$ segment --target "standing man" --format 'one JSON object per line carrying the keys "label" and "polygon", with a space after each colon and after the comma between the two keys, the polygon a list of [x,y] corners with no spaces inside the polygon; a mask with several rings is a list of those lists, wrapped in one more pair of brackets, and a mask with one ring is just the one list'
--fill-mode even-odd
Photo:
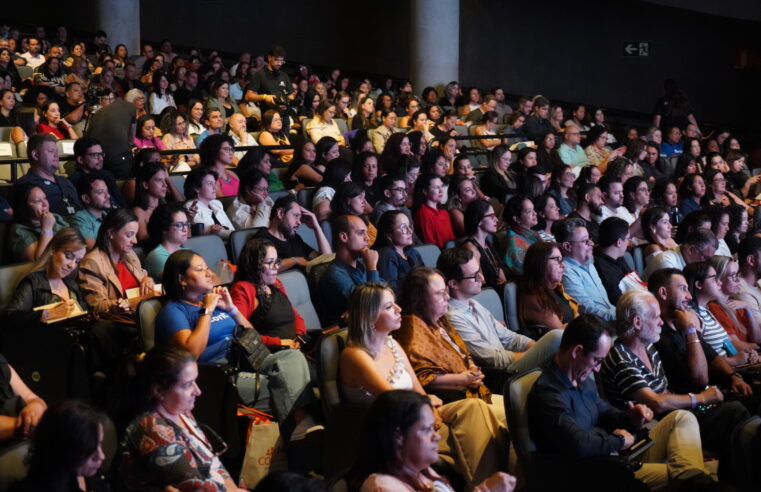
{"label": "standing man", "polygon": [[282,46],[275,45],[268,51],[266,68],[257,72],[250,83],[244,96],[245,101],[252,101],[259,104],[262,114],[271,109],[279,111],[283,117],[283,132],[287,134],[290,126],[290,118],[296,117],[288,107],[295,96],[290,77],[280,69],[285,63],[286,52]]}
{"label": "standing man", "polygon": [[122,100],[111,103],[97,112],[90,121],[86,136],[97,139],[100,143],[105,154],[104,167],[113,173],[116,178],[124,178],[131,177],[132,167],[132,154],[131,150],[134,145],[136,114],[135,107],[132,103]]}

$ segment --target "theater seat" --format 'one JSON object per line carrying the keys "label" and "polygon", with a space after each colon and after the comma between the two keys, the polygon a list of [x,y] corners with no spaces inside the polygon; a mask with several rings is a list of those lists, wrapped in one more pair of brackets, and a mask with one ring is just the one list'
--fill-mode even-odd
{"label": "theater seat", "polygon": [[292,269],[278,275],[285,288],[288,297],[292,305],[305,321],[307,331],[320,331],[322,326],[310,296],[307,280],[303,274],[298,269]]}
{"label": "theater seat", "polygon": [[232,261],[235,265],[238,263],[242,250],[249,237],[261,229],[259,228],[252,228],[248,229],[243,229],[232,232],[229,238],[229,242]]}
{"label": "theater seat", "polygon": [[32,265],[31,261],[24,263],[17,263],[0,267],[0,306],[5,306],[10,299],[17,285],[29,271]]}
{"label": "theater seat", "polygon": [[170,179],[180,194],[184,197],[184,184],[186,176],[183,174],[170,174]]}
{"label": "theater seat", "polygon": [[520,331],[520,327],[518,311],[517,292],[517,284],[513,281],[509,281],[504,285],[503,298],[503,303],[508,327],[515,331]]}
{"label": "theater seat", "polygon": [[155,345],[155,321],[163,304],[164,298],[161,297],[142,300],[139,304],[137,309],[138,329],[144,352],[152,349]]}
{"label": "theater seat", "polygon": [[320,389],[321,401],[326,420],[330,416],[334,409],[341,404],[342,399],[340,394],[338,376],[340,354],[346,345],[348,337],[348,329],[343,329],[322,339],[318,356],[318,374]]}
{"label": "theater seat", "polygon": [[422,245],[414,246],[414,248],[420,255],[425,266],[435,268],[439,256],[441,251],[437,245],[431,244],[424,244]]}
{"label": "theater seat", "polygon": [[26,475],[28,471],[28,465],[25,460],[30,448],[30,441],[26,440],[1,449],[0,450],[0,492],[5,492],[13,482],[23,479]]}
{"label": "theater seat", "polygon": [[228,257],[226,248],[221,238],[216,235],[204,235],[189,238],[184,245],[185,248],[193,251],[203,257],[206,262],[208,267],[217,272],[219,262],[222,260],[228,261]]}
{"label": "theater seat", "polygon": [[[473,300],[477,301],[490,311],[493,316],[499,321],[505,322],[504,311],[502,301],[497,293],[493,288],[488,287],[483,289],[479,294],[473,297]],[[516,329],[516,327],[511,327],[512,329]]]}
{"label": "theater seat", "polygon": [[529,432],[527,409],[527,402],[528,396],[534,384],[542,373],[541,369],[536,369],[517,375],[507,381],[503,392],[505,408],[512,441],[515,447],[519,465],[524,469],[524,477],[528,469],[532,454],[536,449]]}

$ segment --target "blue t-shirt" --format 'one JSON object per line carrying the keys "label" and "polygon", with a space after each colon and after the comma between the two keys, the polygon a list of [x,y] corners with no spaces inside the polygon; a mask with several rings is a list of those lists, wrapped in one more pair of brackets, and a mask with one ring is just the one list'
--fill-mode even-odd
{"label": "blue t-shirt", "polygon": [[[182,330],[194,330],[200,317],[200,307],[181,301],[169,301],[161,310],[156,321],[156,335],[158,343],[166,343],[176,333]],[[233,332],[237,324],[229,314],[218,308],[213,311],[208,342],[205,349],[199,358],[199,362],[216,362],[226,358],[233,338]]]}

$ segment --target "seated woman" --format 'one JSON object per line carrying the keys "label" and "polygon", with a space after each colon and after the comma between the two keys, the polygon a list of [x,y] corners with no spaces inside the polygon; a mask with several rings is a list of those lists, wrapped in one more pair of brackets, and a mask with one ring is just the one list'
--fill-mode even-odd
{"label": "seated woman", "polygon": [[136,191],[132,211],[137,218],[139,226],[137,237],[138,242],[148,239],[148,230],[147,226],[151,216],[158,205],[163,202],[167,194],[168,184],[169,178],[164,165],[160,163],[148,163],[139,169],[136,184]]}
{"label": "seated woman", "polygon": [[159,70],[155,72],[151,83],[152,87],[149,97],[149,106],[151,114],[156,115],[161,114],[164,109],[168,107],[176,108],[176,106],[170,86],[169,80],[165,72]]}
{"label": "seated woman", "polygon": [[0,354],[0,387],[4,388],[0,395],[0,447],[17,439],[27,439],[31,437],[38,426],[40,420],[47,408],[45,401],[35,394],[24,382],[2,354]]}
{"label": "seated woman", "polygon": [[[281,114],[277,111],[273,110],[267,110],[262,117],[262,128],[265,128],[259,135],[259,144],[265,146],[291,146],[288,136],[283,132],[283,122]],[[271,149],[270,152],[281,162],[285,164],[290,163],[294,157],[294,149]]]}
{"label": "seated woman", "polygon": [[257,147],[248,151],[238,164],[237,171],[240,175],[244,174],[250,169],[257,169],[264,174],[268,178],[269,188],[269,192],[282,191],[286,189],[277,172],[273,170],[272,165],[271,157],[269,153],[265,148]]}
{"label": "seated woman", "polygon": [[[2,317],[19,326],[32,322],[65,317],[75,309],[75,303],[85,310],[86,306],[76,281],[76,271],[86,252],[86,245],[83,237],[76,229],[65,227],[54,235],[28,273],[14,289],[12,297],[2,312]],[[34,308],[54,303],[61,303],[55,307],[35,312]]]}
{"label": "seated woman", "polygon": [[542,241],[555,242],[555,238],[552,232],[552,228],[555,222],[559,221],[561,218],[560,210],[554,197],[549,194],[543,194],[533,200],[534,205],[537,213],[537,225],[533,228],[539,235]]}
{"label": "seated woman", "polygon": [[14,221],[10,228],[7,245],[12,261],[19,262],[34,261],[41,257],[44,251],[54,234],[69,225],[62,217],[49,211],[49,205],[44,191],[38,186],[31,183],[15,186],[14,193]]}
{"label": "seated woman", "polygon": [[[495,111],[488,111],[483,114],[480,124],[473,129],[473,134],[479,136],[491,136],[496,134],[498,124],[499,116]],[[501,144],[502,140],[498,138],[483,138],[475,141],[475,146],[478,147],[484,148],[490,151],[494,149],[497,145]]]}
{"label": "seated woman", "polygon": [[507,233],[504,242],[504,261],[509,273],[513,276],[523,275],[523,264],[527,249],[533,244],[541,239],[538,233],[532,230],[538,223],[537,215],[532,201],[524,195],[516,195],[509,199],[502,212],[502,218],[507,229]]}
{"label": "seated woman", "polygon": [[354,160],[352,175],[352,181],[362,187],[365,192],[365,198],[369,207],[374,207],[382,197],[382,191],[380,188],[380,180],[378,170],[378,156],[373,152],[363,152],[358,154]]}
{"label": "seated woman", "polygon": [[339,379],[343,393],[351,402],[367,405],[374,401],[381,401],[396,390],[410,390],[428,405],[435,407],[437,425],[433,431],[439,433],[434,437],[438,442],[438,452],[433,453],[433,462],[441,455],[444,461],[453,465],[471,487],[492,473],[505,468],[504,451],[499,423],[484,401],[476,398],[461,399],[444,405],[438,397],[426,393],[415,373],[408,357],[391,334],[399,329],[402,322],[401,309],[395,302],[393,292],[382,284],[368,283],[357,287],[351,295],[349,306],[349,345],[342,351],[339,366]]}
{"label": "seated woman", "polygon": [[676,248],[677,244],[672,237],[672,226],[669,215],[666,210],[660,207],[652,207],[647,209],[642,213],[640,221],[644,238],[647,242],[643,252],[644,257],[648,258],[661,252],[671,249]]}
{"label": "seated woman", "polygon": [[140,260],[132,249],[137,242],[138,222],[134,213],[126,209],[114,209],[106,216],[101,225],[95,244],[95,248],[88,252],[80,263],[78,277],[79,286],[89,307],[101,316],[132,314],[136,306],[134,301],[130,302],[127,298],[127,290],[139,287],[140,297],[154,295],[154,281],[141,266]]}
{"label": "seated woman", "polygon": [[488,169],[481,175],[480,182],[480,188],[484,194],[503,203],[512,195],[516,193],[517,183],[515,178],[509,170],[512,162],[512,153],[506,145],[497,145],[489,155]]}
{"label": "seated woman", "polygon": [[59,96],[63,96],[65,89],[65,83],[61,60],[60,58],[51,56],[38,68],[36,73],[33,74],[33,82],[35,86],[47,86],[53,88]]}
{"label": "seated woman", "polygon": [[536,151],[537,166],[543,174],[550,173],[558,166],[563,166],[564,164],[558,153],[556,146],[556,138],[555,133],[551,132],[544,134]]}
{"label": "seated woman", "polygon": [[725,256],[731,256],[731,253],[725,239],[729,230],[730,216],[728,207],[717,205],[706,207],[706,210],[711,222],[711,230],[714,234],[718,242],[718,246],[715,253],[716,255]]}
{"label": "seated woman", "polygon": [[365,197],[365,192],[361,186],[351,181],[341,184],[337,189],[335,194],[331,202],[331,211],[330,220],[334,220],[341,215],[354,215],[360,217],[365,223],[367,227],[368,241],[368,246],[372,248],[377,236],[377,228],[369,221],[368,214],[372,210],[367,203]]}
{"label": "seated woman", "polygon": [[375,123],[373,119],[375,108],[374,100],[370,97],[365,95],[360,95],[358,100],[357,111],[351,122],[351,126],[352,130],[368,130],[375,127]]}
{"label": "seated woman", "polygon": [[447,241],[455,239],[448,213],[444,208],[439,208],[443,193],[443,184],[440,176],[430,173],[421,175],[415,183],[413,202],[413,217],[417,234],[424,243],[435,244],[442,249]]}
{"label": "seated woman", "polygon": [[620,148],[613,150],[608,150],[608,138],[610,134],[606,125],[601,124],[592,127],[587,134],[587,139],[588,145],[585,150],[590,165],[598,167],[602,173],[606,172],[608,164],[623,154],[625,148]]}
{"label": "seated woman", "polygon": [[156,124],[154,115],[147,115],[140,116],[137,120],[135,135],[133,142],[136,148],[154,148],[160,150],[165,150],[166,146],[162,140],[155,136]]}
{"label": "seated woman", "polygon": [[328,219],[331,214],[331,203],[339,186],[344,182],[351,181],[351,168],[348,162],[342,159],[334,159],[326,169],[323,180],[312,200],[312,210],[317,218],[317,220],[321,222]]}
{"label": "seated woman", "polygon": [[19,492],[46,490],[51,491],[110,491],[109,483],[101,468],[107,458],[102,448],[108,417],[86,403],[69,399],[47,410],[40,420],[33,438],[28,462],[29,468],[27,475],[22,481],[14,485],[13,490]]}
{"label": "seated woman", "polygon": [[316,158],[314,166],[319,172],[324,173],[326,170],[328,163],[340,157],[339,143],[334,138],[330,137],[323,137],[315,144]]}
{"label": "seated woman", "polygon": [[518,314],[521,325],[524,329],[531,325],[539,325],[546,329],[564,329],[567,324],[579,314],[577,301],[566,294],[562,285],[562,280],[564,269],[563,258],[557,243],[540,241],[533,244],[529,247],[524,260],[524,273],[518,291]]}
{"label": "seated woman", "polygon": [[125,452],[121,476],[128,491],[198,490],[243,492],[236,485],[192,414],[195,399],[201,394],[197,384],[198,370],[195,356],[185,349],[171,345],[154,347],[138,364],[134,396],[131,400],[133,418],[125,433]]}
{"label": "seated woman", "polygon": [[174,252],[180,250],[189,237],[191,224],[186,211],[182,203],[160,204],[153,212],[147,225],[148,237],[150,243],[146,249],[148,253],[145,260],[145,268],[149,276],[157,280],[162,279],[164,266],[168,257]]}
{"label": "seated woman", "polygon": [[226,123],[232,115],[239,112],[238,105],[229,97],[229,83],[222,79],[216,79],[211,84],[209,97],[206,102],[205,108],[207,112],[218,110],[224,119]]}
{"label": "seated woman", "polygon": [[419,111],[421,107],[419,99],[415,97],[408,98],[404,107],[405,111],[404,115],[399,116],[397,124],[399,128],[409,129],[412,125],[413,115]]}
{"label": "seated woman", "polygon": [[625,181],[623,188],[624,196],[623,206],[628,214],[628,216],[620,211],[617,215],[629,223],[632,239],[635,244],[641,243],[644,238],[641,225],[640,214],[650,205],[650,190],[647,179],[642,176],[633,176]]}
{"label": "seated woman", "polygon": [[402,156],[409,156],[412,154],[410,140],[408,135],[403,133],[395,133],[390,136],[385,145],[382,153],[379,158],[379,164],[385,174],[392,174],[398,172]]}
{"label": "seated woman", "polygon": [[681,222],[683,218],[683,215],[679,209],[679,197],[677,187],[674,183],[661,181],[656,183],[652,195],[655,205],[659,206],[664,209],[669,216],[672,226],[675,226]]}
{"label": "seated woman", "polygon": [[217,179],[215,186],[215,197],[233,196],[237,195],[240,181],[236,173],[228,169],[233,166],[234,143],[230,136],[222,134],[211,135],[202,141],[199,149],[201,165],[210,170],[214,171]]}
{"label": "seated woman", "polygon": [[732,255],[737,254],[739,246],[741,240],[745,238],[749,229],[749,218],[747,208],[742,206],[733,204],[728,207],[729,217],[729,231],[727,232],[725,240]]}
{"label": "seated woman", "polygon": [[196,213],[192,219],[193,224],[203,224],[202,234],[215,234],[226,240],[235,229],[225,213],[222,203],[217,198],[217,175],[215,171],[206,167],[199,167],[192,170],[186,177],[184,185],[185,196],[188,200],[185,204],[186,209],[195,209]]}
{"label": "seated woman", "polygon": [[377,268],[380,275],[391,287],[395,292],[399,289],[404,278],[413,268],[424,265],[421,256],[413,247],[413,229],[408,217],[402,210],[390,210],[382,214],[378,222],[377,238],[373,246],[379,253]]}
{"label": "seated woman", "polygon": [[191,135],[199,135],[204,132],[206,128],[203,123],[204,107],[201,101],[197,99],[192,99],[187,103],[188,123],[188,133]]}
{"label": "seated woman", "polygon": [[289,301],[285,288],[277,276],[280,263],[276,249],[270,241],[251,237],[247,241],[241,253],[230,294],[233,302],[240,312],[260,334],[265,345],[273,349],[289,348],[299,350],[302,346],[298,336],[306,333],[306,323]]}
{"label": "seated woman", "polygon": [[575,178],[572,166],[562,164],[555,167],[552,171],[550,182],[550,189],[548,192],[553,198],[560,210],[560,216],[565,217],[576,209],[577,204],[573,194],[573,189]]}
{"label": "seated woman", "polygon": [[[159,343],[177,346],[190,352],[198,362],[225,363],[231,356],[231,340],[238,325],[245,329],[253,329],[252,325],[234,304],[226,287],[214,287],[211,272],[202,257],[189,250],[180,250],[170,255],[165,265],[163,285],[169,301],[162,308],[156,320],[156,336]],[[239,395],[244,403],[265,411],[274,410],[278,419],[282,423],[290,417],[296,403],[310,387],[310,374],[306,359],[299,350],[289,350],[267,355],[260,368],[259,380],[252,373],[240,372],[233,376]]]}
{"label": "seated woman", "polygon": [[453,231],[455,237],[459,238],[465,235],[464,214],[469,204],[478,198],[475,186],[473,182],[470,178],[457,175],[452,178],[450,185],[450,198],[448,202],[447,207]]}
{"label": "seated woman", "polygon": [[79,138],[73,127],[67,121],[61,117],[60,109],[58,103],[54,101],[49,101],[40,108],[40,122],[37,127],[36,132],[42,134],[52,134],[58,139],[75,139]]}
{"label": "seated woman", "polygon": [[708,308],[709,302],[725,298],[721,288],[721,282],[714,267],[707,260],[687,265],[684,269],[684,276],[687,282],[688,289],[692,297],[690,307],[694,310],[701,322],[701,338],[719,355],[725,357],[727,362],[733,367],[739,365],[759,362],[759,356],[756,350],[743,344],[743,348],[735,346],[730,339],[727,332]]}
{"label": "seated woman", "polygon": [[497,249],[494,244],[494,236],[497,232],[498,220],[493,208],[487,200],[475,200],[466,207],[464,218],[464,226],[465,238],[462,244],[473,252],[479,260],[486,286],[499,290],[506,281],[504,266],[497,254]]}
{"label": "seated woman", "polygon": [[306,187],[312,187],[317,186],[322,182],[324,170],[320,170],[316,165],[316,160],[317,156],[315,144],[305,139],[294,151],[292,160],[283,178],[283,180],[288,188],[291,189],[299,185]]}
{"label": "seated woman", "polygon": [[506,427],[506,415],[501,395],[493,395],[483,383],[484,375],[481,370],[475,363],[462,339],[447,318],[448,306],[448,289],[443,277],[434,268],[420,267],[411,271],[406,277],[402,285],[399,298],[404,315],[400,329],[392,334],[406,353],[421,385],[428,392],[435,394],[447,403],[467,398],[478,398],[488,403],[491,410],[502,425]]}
{"label": "seated woman", "polygon": [[690,213],[701,209],[701,203],[706,193],[706,186],[702,176],[698,174],[687,174],[684,178],[679,188],[679,195],[681,199],[679,203],[679,210],[684,217]]}
{"label": "seated woman", "polygon": [[333,119],[335,114],[336,108],[334,103],[325,98],[318,106],[313,119],[307,123],[306,132],[312,142],[316,143],[322,138],[326,136],[333,137],[340,146],[345,146],[344,138],[337,124]]}
{"label": "seated woman", "polygon": [[728,206],[734,204],[745,206],[751,213],[750,209],[741,198],[727,189],[727,181],[722,172],[715,169],[708,169],[705,174],[706,192],[701,202],[704,205],[717,205]]}
{"label": "seated woman", "polygon": [[297,118],[301,124],[306,119],[313,119],[322,99],[320,95],[313,89],[310,89],[305,92],[302,105],[298,108]]}
{"label": "seated woman", "polygon": [[740,290],[740,284],[738,275],[739,267],[737,262],[728,256],[713,255],[707,262],[715,269],[717,276],[721,283],[721,290],[722,296],[708,303],[708,309],[727,332],[733,345],[741,350],[757,350],[761,342],[761,328],[750,313],[747,303],[732,299]]}
{"label": "seated woman", "polygon": [[[153,148],[145,148],[139,150],[135,156],[131,176],[138,176],[142,167],[149,163],[161,163],[161,155],[157,149]],[[130,179],[125,182],[122,188],[123,195],[127,203],[133,203],[135,198],[137,186],[136,179]],[[167,179],[166,183],[167,187],[167,194],[172,201],[182,201],[183,197],[182,193],[176,187],[171,179]]]}
{"label": "seated woman", "polygon": [[[182,150],[197,149],[192,138],[188,133],[188,123],[187,118],[183,113],[171,111],[162,118],[161,127],[163,134],[162,140],[167,150]],[[196,166],[199,162],[199,158],[198,154],[181,154],[173,157],[171,165],[169,167],[169,172],[186,172],[190,170],[191,166]]]}

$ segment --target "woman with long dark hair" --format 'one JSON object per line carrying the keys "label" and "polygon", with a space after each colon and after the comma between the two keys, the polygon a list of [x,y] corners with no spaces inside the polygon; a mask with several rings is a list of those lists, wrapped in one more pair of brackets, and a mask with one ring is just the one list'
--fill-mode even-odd
{"label": "woman with long dark hair", "polygon": [[383,214],[378,222],[377,236],[373,246],[379,253],[377,268],[380,275],[391,287],[394,291],[398,291],[405,276],[414,268],[423,265],[422,256],[413,248],[414,240],[414,232],[408,216],[402,210],[389,210]]}
{"label": "woman with long dark hair", "polygon": [[465,210],[464,219],[464,226],[465,238],[462,244],[479,257],[482,272],[487,286],[498,289],[506,282],[504,265],[499,257],[497,248],[493,238],[498,229],[498,219],[492,205],[486,200],[477,199],[470,203]]}

